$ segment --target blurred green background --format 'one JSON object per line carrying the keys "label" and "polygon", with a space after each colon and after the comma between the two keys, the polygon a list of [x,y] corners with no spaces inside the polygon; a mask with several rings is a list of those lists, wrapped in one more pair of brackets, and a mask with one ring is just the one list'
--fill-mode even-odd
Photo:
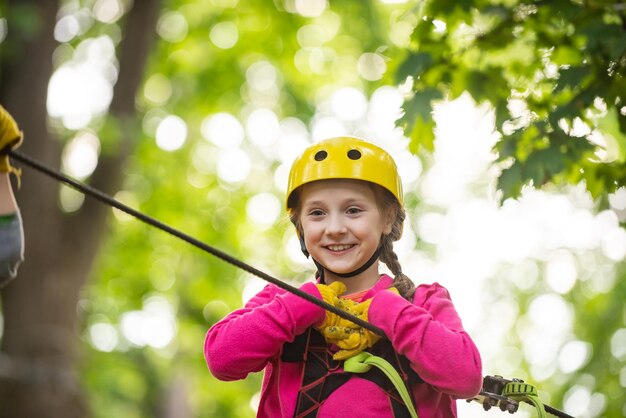
{"label": "blurred green background", "polygon": [[[118,200],[294,285],[313,278],[314,266],[303,257],[282,205],[289,164],[307,145],[322,138],[346,134],[364,137],[386,148],[398,162],[406,194],[408,217],[403,239],[395,245],[405,272],[417,283],[438,281],[448,288],[467,329],[483,354],[484,373],[521,378],[538,386],[543,401],[576,417],[617,417],[626,415],[626,230],[626,166],[626,3],[606,0],[501,1],[225,0],[97,0],[49,1],[0,1],[0,101],[15,117],[26,135],[22,151],[114,196]],[[26,168],[17,192],[26,232],[26,260],[17,279],[1,292],[0,417],[254,417],[262,375],[235,382],[219,382],[209,374],[202,355],[203,337],[210,326],[261,288],[265,282]],[[461,416],[497,416],[501,411],[484,412],[479,404],[458,401]],[[534,416],[533,409],[523,404],[516,416]]]}

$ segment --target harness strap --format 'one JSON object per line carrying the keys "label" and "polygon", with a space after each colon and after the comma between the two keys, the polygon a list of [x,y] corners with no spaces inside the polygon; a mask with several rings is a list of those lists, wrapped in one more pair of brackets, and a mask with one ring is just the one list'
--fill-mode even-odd
{"label": "harness strap", "polygon": [[[301,387],[298,394],[294,418],[313,418],[317,416],[321,404],[338,388],[349,380],[354,375],[344,367],[345,371],[341,371],[342,362],[334,360],[331,352],[322,335],[312,328],[300,335],[293,342],[284,345],[281,360],[287,362],[304,362]],[[413,418],[407,405],[414,405],[411,391],[407,391],[409,403],[407,403],[396,387],[379,367],[373,367],[358,376],[362,378],[371,381],[381,388],[387,394],[394,417],[399,418]],[[403,356],[399,356],[393,349],[388,340],[381,340],[372,347],[371,351],[380,357],[385,358],[400,379],[400,384],[404,387],[424,381],[410,368],[408,359]]]}
{"label": "harness strap", "polygon": [[302,375],[302,383],[298,395],[294,418],[316,418],[321,403],[335,390],[343,384],[351,377],[347,374],[336,373],[340,368],[340,362],[334,360],[326,345],[324,338],[319,332],[310,330],[297,337],[294,343],[286,344],[283,350],[282,360],[288,362],[305,362]]}
{"label": "harness strap", "polygon": [[381,370],[391,382],[401,397],[411,417],[412,418],[419,418],[415,409],[408,391],[402,379],[396,369],[391,364],[381,357],[375,356],[367,352],[362,352],[348,359],[344,363],[344,370],[351,373],[366,373],[374,366]]}

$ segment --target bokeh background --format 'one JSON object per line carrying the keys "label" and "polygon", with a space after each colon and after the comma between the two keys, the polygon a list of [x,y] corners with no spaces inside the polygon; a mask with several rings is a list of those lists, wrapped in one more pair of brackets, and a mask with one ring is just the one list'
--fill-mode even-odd
{"label": "bokeh background", "polygon": [[[21,151],[110,194],[122,202],[295,285],[311,279],[315,268],[303,255],[283,208],[287,174],[292,161],[308,144],[327,137],[348,134],[366,138],[390,151],[398,164],[406,195],[408,216],[404,236],[395,246],[405,272],[417,283],[438,281],[448,288],[467,329],[482,352],[485,374],[520,378],[537,386],[543,401],[576,417],[620,417],[626,415],[626,229],[626,102],[626,3],[618,1],[435,0],[248,0],[8,0],[0,1],[0,101],[15,117],[26,135]],[[260,373],[238,382],[219,382],[209,374],[201,352],[206,329],[261,289],[265,282],[23,166],[21,185],[16,191],[26,230],[26,260],[17,279],[1,293],[0,410],[1,417],[116,417],[131,418],[254,417],[261,383]],[[506,413],[459,400],[461,417],[500,416]],[[531,407],[523,404],[515,416],[536,416]]]}

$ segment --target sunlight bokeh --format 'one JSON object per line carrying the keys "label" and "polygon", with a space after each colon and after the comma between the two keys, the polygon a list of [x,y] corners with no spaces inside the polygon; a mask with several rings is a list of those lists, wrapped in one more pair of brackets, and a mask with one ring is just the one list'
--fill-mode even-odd
{"label": "sunlight bokeh", "polygon": [[220,148],[224,149],[235,148],[240,145],[244,138],[244,128],[238,119],[230,113],[224,112],[208,116],[203,121],[201,127],[202,137],[211,142]]}
{"label": "sunlight bokeh", "polygon": [[124,2],[117,0],[97,0],[93,7],[93,17],[98,20],[104,23],[115,23],[118,19],[122,17],[125,11]]}
{"label": "sunlight bokeh", "polygon": [[181,42],[187,35],[188,31],[188,26],[187,21],[182,13],[175,11],[170,11],[161,16],[157,24],[157,33],[165,40],[171,43]]}
{"label": "sunlight bokeh", "polygon": [[239,37],[237,26],[234,23],[226,21],[215,24],[212,28],[210,32],[210,38],[215,46],[221,49],[228,49],[232,48],[237,44]]}
{"label": "sunlight bokeh", "polygon": [[62,64],[53,74],[49,83],[47,105],[50,116],[61,119],[66,128],[76,130],[87,127],[93,118],[106,112],[113,96],[113,85],[117,77],[117,69],[115,65],[115,47],[112,40],[106,35],[82,41],[73,53],[71,60]]}
{"label": "sunlight bokeh", "polygon": [[158,296],[149,296],[144,302],[142,310],[132,311],[127,312],[122,315],[120,326],[122,334],[131,344],[138,346],[150,346],[157,349],[163,349],[173,340],[176,334],[176,326],[175,313],[170,303],[162,297]]}
{"label": "sunlight bokeh", "polygon": [[98,137],[91,131],[79,131],[75,137],[67,143],[63,150],[62,159],[62,169],[71,176],[81,180],[90,176],[96,168],[100,152],[100,142]]}
{"label": "sunlight bokeh", "polygon": [[156,130],[156,136],[155,138],[157,146],[164,151],[175,151],[183,146],[187,138],[188,129],[184,120],[176,115],[169,115],[161,120]]}

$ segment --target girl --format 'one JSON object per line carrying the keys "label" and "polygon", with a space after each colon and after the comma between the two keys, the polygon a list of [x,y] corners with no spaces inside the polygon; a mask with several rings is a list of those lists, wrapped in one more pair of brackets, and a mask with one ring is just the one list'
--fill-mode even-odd
{"label": "girl", "polygon": [[17,269],[23,258],[23,235],[22,224],[17,205],[13,193],[9,177],[12,172],[19,176],[19,171],[10,165],[8,156],[1,153],[5,148],[16,148],[21,144],[22,134],[19,130],[16,123],[12,117],[4,108],[0,106],[0,289],[17,275]]}
{"label": "girl", "polygon": [[[401,186],[395,163],[385,151],[365,141],[349,136],[322,141],[308,148],[293,164],[289,177],[286,206],[300,239],[303,251],[317,266],[316,283],[305,283],[300,289],[358,316],[384,331],[383,338],[276,286],[269,284],[242,308],[233,312],[209,329],[205,339],[204,354],[210,371],[220,380],[244,379],[249,373],[265,370],[258,417],[395,417],[416,416],[410,412],[415,407],[420,418],[457,416],[455,399],[472,397],[480,391],[482,383],[481,359],[477,348],[466,332],[445,288],[436,283],[416,286],[402,271],[392,245],[401,235],[405,216]],[[392,365],[402,382],[394,385],[386,375],[374,367],[365,373],[347,373],[348,361],[364,349],[384,359]],[[394,277],[379,273],[379,260],[387,265]],[[403,385],[410,398],[400,396]]]}

